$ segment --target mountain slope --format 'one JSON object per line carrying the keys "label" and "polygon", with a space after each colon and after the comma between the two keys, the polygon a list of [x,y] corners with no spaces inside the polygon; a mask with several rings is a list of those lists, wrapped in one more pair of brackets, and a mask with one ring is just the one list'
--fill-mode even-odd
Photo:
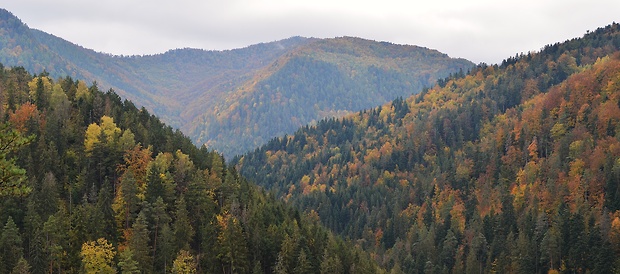
{"label": "mountain slope", "polygon": [[545,47],[542,51],[507,59],[499,66],[480,66],[467,75],[441,79],[435,87],[415,96],[340,119],[323,120],[286,138],[278,138],[235,161],[240,172],[302,210],[318,213],[322,222],[334,231],[351,239],[372,252],[382,265],[409,273],[517,272],[544,273],[553,270],[580,272],[610,272],[619,266],[620,200],[618,184],[620,149],[620,25],[613,24],[579,38]]}
{"label": "mountain slope", "polygon": [[45,70],[53,77],[62,77],[66,75],[91,82],[96,80],[98,85],[106,89],[112,88],[123,97],[132,100],[138,105],[147,107],[175,127],[180,127],[188,120],[180,116],[186,105],[200,97],[211,98],[226,90],[212,88],[222,85],[235,85],[248,78],[247,74],[270,63],[282,54],[312,39],[297,37],[275,42],[256,45],[241,49],[225,51],[210,51],[191,49],[177,49],[161,54],[146,56],[113,56],[96,52],[79,46],[49,34],[29,28],[17,18],[4,9],[0,9],[0,30],[4,35],[0,37],[0,43],[3,49],[0,60],[5,66],[23,66],[28,70],[39,73]]}
{"label": "mountain slope", "polygon": [[192,130],[189,135],[200,135],[198,143],[206,143],[210,146],[216,147],[227,155],[238,154],[263,144],[273,136],[280,136],[293,133],[300,126],[329,117],[335,117],[385,103],[401,96],[408,96],[435,82],[440,77],[445,77],[450,72],[466,70],[473,65],[468,61],[450,58],[444,54],[424,48],[382,43],[357,38],[344,37],[340,38],[318,40],[301,47],[277,60],[274,64],[259,73],[256,77],[228,95],[228,99],[212,110],[207,110],[201,121],[193,125],[205,125]]}
{"label": "mountain slope", "polygon": [[69,76],[91,82],[95,80],[102,89],[113,88],[119,95],[149,109],[171,125],[187,133],[198,144],[206,143],[227,155],[242,153],[276,136],[292,132],[300,126],[316,120],[366,108],[387,102],[399,96],[407,96],[420,90],[424,86],[461,69],[466,70],[474,65],[467,61],[450,58],[435,51],[411,46],[401,46],[350,38],[320,40],[298,37],[226,51],[210,51],[191,49],[178,49],[151,56],[113,56],[92,51],[41,31],[30,29],[9,12],[0,8],[0,46],[0,61],[9,66],[24,66],[27,70],[39,73],[45,70],[53,77]]}
{"label": "mountain slope", "polygon": [[[0,273],[163,273],[176,273],[182,264],[189,273],[272,273],[276,270],[291,273],[384,273],[362,251],[332,234],[320,225],[315,215],[302,214],[245,180],[218,153],[194,146],[188,137],[164,124],[159,119],[112,92],[101,93],[97,88],[66,77],[56,81],[44,75],[34,77],[22,68],[5,68],[0,64],[0,206]],[[28,196],[5,189],[12,186],[8,181],[21,181],[30,192]]]}

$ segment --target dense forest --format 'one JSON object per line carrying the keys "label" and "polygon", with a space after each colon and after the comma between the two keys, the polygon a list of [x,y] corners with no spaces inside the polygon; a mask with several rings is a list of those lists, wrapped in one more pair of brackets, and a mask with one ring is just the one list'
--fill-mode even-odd
{"label": "dense forest", "polygon": [[409,96],[451,73],[469,69],[475,65],[467,60],[453,58],[432,49],[346,37],[327,39],[296,37],[231,50],[217,51],[185,48],[171,50],[161,54],[138,56],[116,56],[93,51],[39,30],[32,29],[8,11],[0,8],[0,62],[7,66],[21,66],[31,73],[47,72],[53,78],[69,76],[89,83],[96,81],[103,90],[114,89],[119,96],[147,109],[167,124],[184,132],[198,145],[204,144],[228,157],[247,152],[277,136],[293,132],[303,125],[329,117],[340,116],[386,103],[399,96]]}
{"label": "dense forest", "polygon": [[467,73],[455,73],[417,95],[338,119],[325,119],[312,126],[307,126],[288,136],[271,140],[268,144],[233,160],[239,172],[301,210],[318,214],[323,224],[369,251],[379,264],[396,273],[612,273],[620,270],[620,25],[615,23],[578,38],[544,47],[541,51],[515,55],[496,65],[481,64]]}
{"label": "dense forest", "polygon": [[221,154],[194,146],[188,137],[166,125],[145,109],[137,109],[131,101],[123,100],[113,91],[101,92],[96,83],[89,85],[68,77],[53,79],[45,73],[31,75],[22,67],[5,68],[0,65],[0,273],[376,273],[381,271],[368,254],[335,236],[321,225],[316,213],[302,214],[247,181],[225,162]]}
{"label": "dense forest", "polygon": [[198,136],[197,142],[215,148],[225,155],[232,157],[246,152],[266,143],[274,137],[293,133],[302,126],[330,117],[338,117],[389,102],[400,96],[409,96],[422,90],[423,87],[432,85],[439,79],[462,70],[467,70],[475,65],[467,60],[451,58],[445,54],[425,48],[374,41],[350,37],[318,40],[308,44],[283,57],[229,94],[227,98],[213,108],[206,109],[200,120],[192,124],[192,128],[188,131],[191,136]]}

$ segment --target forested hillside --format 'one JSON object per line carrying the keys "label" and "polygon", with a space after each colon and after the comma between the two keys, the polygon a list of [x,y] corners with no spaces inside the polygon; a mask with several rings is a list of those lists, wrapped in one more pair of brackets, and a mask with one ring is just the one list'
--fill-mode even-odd
{"label": "forested hillside", "polygon": [[199,136],[197,143],[205,143],[210,147],[214,147],[226,155],[237,155],[262,145],[275,136],[291,134],[300,127],[328,117],[337,117],[388,102],[400,96],[409,96],[435,83],[437,79],[473,67],[471,62],[461,59],[453,59],[442,53],[424,48],[384,43],[350,37],[314,41],[279,59],[271,66],[263,71],[230,94],[228,98],[211,109],[204,110],[203,121],[194,123],[195,129],[188,132],[191,136]]}
{"label": "forested hillside", "polygon": [[193,145],[188,137],[164,124],[144,108],[139,109],[113,92],[101,92],[95,84],[90,86],[69,77],[54,79],[45,74],[33,76],[21,67],[5,68],[0,66],[0,273],[306,273],[371,273],[382,272],[367,254],[336,237],[321,226],[316,213],[302,214],[249,183],[224,161],[220,154]]}
{"label": "forested hillside", "polygon": [[53,78],[68,76],[91,83],[95,80],[104,91],[112,88],[124,99],[129,99],[139,107],[143,106],[170,125],[183,131],[198,145],[206,144],[228,156],[246,152],[274,137],[293,132],[301,126],[324,118],[337,116],[386,103],[399,96],[408,96],[452,73],[472,67],[472,63],[462,59],[453,59],[434,50],[419,47],[396,45],[354,38],[320,39],[297,37],[225,51],[211,51],[196,49],[176,49],[160,54],[145,56],[116,56],[95,52],[41,31],[30,28],[8,11],[0,8],[0,61],[7,66],[21,66],[34,73],[48,72]]}
{"label": "forested hillside", "polygon": [[[68,76],[91,83],[95,81],[106,90],[111,88],[124,99],[129,99],[140,107],[143,106],[160,117],[166,122],[176,128],[185,126],[205,109],[212,107],[211,103],[225,99],[227,91],[252,77],[253,72],[271,63],[281,55],[311,40],[306,38],[296,37],[275,42],[260,44],[241,49],[226,51],[210,51],[195,49],[175,49],[162,54],[142,56],[117,56],[93,51],[39,30],[32,29],[8,11],[0,8],[0,62],[7,66],[21,66],[34,73],[48,72],[53,78]],[[198,100],[202,102],[197,109],[189,109],[188,104]]]}
{"label": "forested hillside", "polygon": [[290,136],[274,139],[264,146],[235,160],[239,172],[305,212],[316,212],[326,226],[372,252],[377,262],[394,272],[417,273],[612,273],[620,270],[620,34],[620,25],[614,23],[577,39],[546,46],[540,52],[521,54],[507,59],[500,65],[481,65],[467,74],[460,73],[439,81],[437,85],[417,95],[338,119],[327,119],[301,129]]}

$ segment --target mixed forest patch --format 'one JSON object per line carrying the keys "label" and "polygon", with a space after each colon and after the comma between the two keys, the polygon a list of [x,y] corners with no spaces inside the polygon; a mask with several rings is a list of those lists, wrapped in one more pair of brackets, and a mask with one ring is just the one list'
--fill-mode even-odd
{"label": "mixed forest patch", "polygon": [[500,65],[481,65],[467,73],[453,74],[420,94],[338,119],[327,119],[301,129],[292,135],[276,139],[234,161],[240,173],[305,212],[316,212],[326,226],[372,253],[377,262],[388,269],[410,273],[470,273],[491,272],[510,273],[585,272],[610,273],[620,268],[620,187],[620,25],[612,24],[578,38],[544,47],[540,52],[521,54],[507,59]]}
{"label": "mixed forest patch", "polygon": [[166,125],[145,109],[137,109],[131,101],[123,100],[113,91],[101,92],[95,84],[88,86],[85,82],[66,77],[54,80],[46,74],[32,75],[20,67],[0,68],[0,224],[0,273],[28,273],[175,273],[317,273],[323,271],[331,273],[374,273],[380,271],[368,255],[337,237],[321,226],[315,214],[302,214],[245,180],[216,152],[194,146],[188,137]]}

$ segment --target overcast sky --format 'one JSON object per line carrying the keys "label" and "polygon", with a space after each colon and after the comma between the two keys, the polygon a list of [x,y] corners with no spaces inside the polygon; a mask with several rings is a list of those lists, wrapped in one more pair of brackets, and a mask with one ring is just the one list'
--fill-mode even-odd
{"label": "overcast sky", "polygon": [[171,49],[188,47],[215,50],[239,48],[262,42],[269,42],[295,36],[326,38],[345,36],[353,36],[380,41],[421,46],[439,50],[453,57],[461,57],[476,62],[497,63],[517,53],[540,50],[544,45],[582,36],[587,31],[620,21],[620,0],[453,0],[379,0],[375,1],[355,0],[164,0],[6,0],[0,7],[7,9],[31,27],[50,33],[90,49],[113,54],[136,55],[161,53]]}

